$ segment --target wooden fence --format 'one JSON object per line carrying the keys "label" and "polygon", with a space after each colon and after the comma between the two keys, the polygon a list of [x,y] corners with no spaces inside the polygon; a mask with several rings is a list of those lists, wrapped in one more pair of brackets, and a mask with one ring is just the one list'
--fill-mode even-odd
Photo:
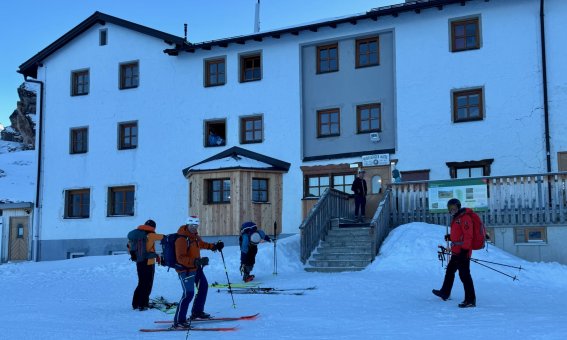
{"label": "wooden fence", "polygon": [[[567,172],[560,173],[536,174],[510,176],[482,177],[486,181],[488,190],[488,210],[478,212],[486,226],[498,226],[502,225],[521,226],[560,224],[567,224],[567,201],[566,192]],[[424,222],[445,225],[449,224],[449,213],[430,213],[428,207],[428,181],[409,182],[395,183],[391,185],[392,195],[390,202],[392,227],[411,222]]]}

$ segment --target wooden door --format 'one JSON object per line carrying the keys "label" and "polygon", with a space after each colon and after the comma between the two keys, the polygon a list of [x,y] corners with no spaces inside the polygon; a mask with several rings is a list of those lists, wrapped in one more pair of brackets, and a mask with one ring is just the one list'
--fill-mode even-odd
{"label": "wooden door", "polygon": [[11,217],[10,220],[9,244],[9,248],[8,261],[28,261],[28,237],[29,217]]}
{"label": "wooden door", "polygon": [[366,172],[365,177],[366,182],[367,180],[368,193],[366,199],[367,200],[366,207],[366,218],[367,222],[371,220],[382,198],[384,193],[388,186],[391,182],[391,177],[390,166],[382,166],[378,167],[366,167],[364,168]]}

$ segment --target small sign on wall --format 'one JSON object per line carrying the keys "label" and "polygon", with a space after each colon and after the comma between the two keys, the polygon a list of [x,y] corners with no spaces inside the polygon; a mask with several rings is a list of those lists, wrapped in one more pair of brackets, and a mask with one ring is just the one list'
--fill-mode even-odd
{"label": "small sign on wall", "polygon": [[362,156],[362,165],[365,166],[378,166],[389,165],[390,161],[389,154],[376,154],[374,155],[366,155]]}

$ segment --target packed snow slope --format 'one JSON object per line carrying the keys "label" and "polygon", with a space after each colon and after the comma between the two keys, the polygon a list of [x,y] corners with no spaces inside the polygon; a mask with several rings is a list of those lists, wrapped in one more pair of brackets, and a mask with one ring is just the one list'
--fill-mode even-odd
{"label": "packed snow slope", "polygon": [[[517,277],[516,281],[472,262],[471,269],[477,294],[477,308],[460,309],[456,306],[463,298],[463,288],[457,276],[451,300],[443,301],[431,294],[431,289],[440,287],[445,272],[437,258],[437,246],[443,239],[445,227],[422,223],[412,223],[394,229],[384,243],[376,260],[365,271],[342,273],[306,273],[299,259],[299,235],[286,238],[277,242],[278,274],[273,276],[273,243],[261,244],[253,273],[263,286],[286,288],[317,286],[317,290],[307,291],[303,296],[283,295],[234,295],[237,308],[233,308],[230,295],[210,288],[205,311],[217,316],[230,316],[260,313],[258,320],[218,323],[214,326],[238,325],[238,331],[224,333],[190,332],[189,339],[437,339],[441,337],[455,339],[565,339],[567,332],[567,267],[556,263],[529,263],[491,246],[487,251],[476,251],[473,257],[525,268],[520,271],[512,268],[493,265],[497,269]],[[126,255],[96,257],[86,257],[64,261],[11,263],[0,266],[1,317],[0,339],[180,339],[185,337],[185,332],[156,333],[140,333],[139,328],[163,327],[152,322],[172,317],[157,310],[137,311],[131,310],[131,297],[137,281],[135,266]],[[177,301],[181,294],[181,287],[175,272],[157,267],[152,297],[163,296],[172,301]],[[212,261],[205,269],[209,282],[226,282],[226,276],[220,254],[202,251]],[[239,282],[239,248],[227,246],[223,252],[231,282]]]}
{"label": "packed snow slope", "polygon": [[30,202],[34,201],[35,186],[36,180],[36,159],[37,155],[34,150],[9,152],[10,149],[16,149],[22,146],[18,143],[0,140],[0,203],[5,202]]}

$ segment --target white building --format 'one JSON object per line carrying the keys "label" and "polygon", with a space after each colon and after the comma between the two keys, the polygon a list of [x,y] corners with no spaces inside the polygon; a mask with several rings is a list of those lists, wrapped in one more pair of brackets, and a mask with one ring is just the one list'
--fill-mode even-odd
{"label": "white building", "polygon": [[[545,0],[545,50],[542,45],[540,5],[544,0],[429,0],[379,8],[360,15],[252,35],[191,44],[184,39],[97,12],[20,66],[19,72],[42,83],[39,185],[39,203],[31,237],[40,241],[31,248],[39,260],[61,259],[75,254],[98,255],[124,250],[127,232],[150,217],[158,222],[158,232],[173,233],[190,213],[208,208],[203,224],[209,226],[205,235],[236,235],[240,222],[257,218],[265,208],[278,224],[278,233],[296,233],[303,218],[323,190],[330,186],[349,191],[356,169],[352,164],[362,165],[362,156],[386,154],[386,164],[366,167],[372,189],[367,209],[374,210],[386,185],[391,181],[391,165],[395,163],[405,179],[438,179],[562,171],[567,169],[567,138],[561,135],[567,123],[561,112],[567,105],[566,47],[561,43],[566,30],[560,19],[567,17],[567,3],[560,0]],[[264,178],[262,172],[273,174],[269,168],[239,168],[235,173],[212,169],[195,184],[181,171],[234,147],[253,153],[258,161],[269,159],[280,166],[276,177]],[[209,146],[209,130],[221,136],[220,145]],[[251,195],[247,209],[235,209],[235,202]],[[240,173],[252,172],[251,182],[234,182]],[[194,195],[199,196],[200,207],[191,207]],[[547,102],[544,97],[544,72],[547,76]],[[229,220],[232,225],[218,225]]]}

